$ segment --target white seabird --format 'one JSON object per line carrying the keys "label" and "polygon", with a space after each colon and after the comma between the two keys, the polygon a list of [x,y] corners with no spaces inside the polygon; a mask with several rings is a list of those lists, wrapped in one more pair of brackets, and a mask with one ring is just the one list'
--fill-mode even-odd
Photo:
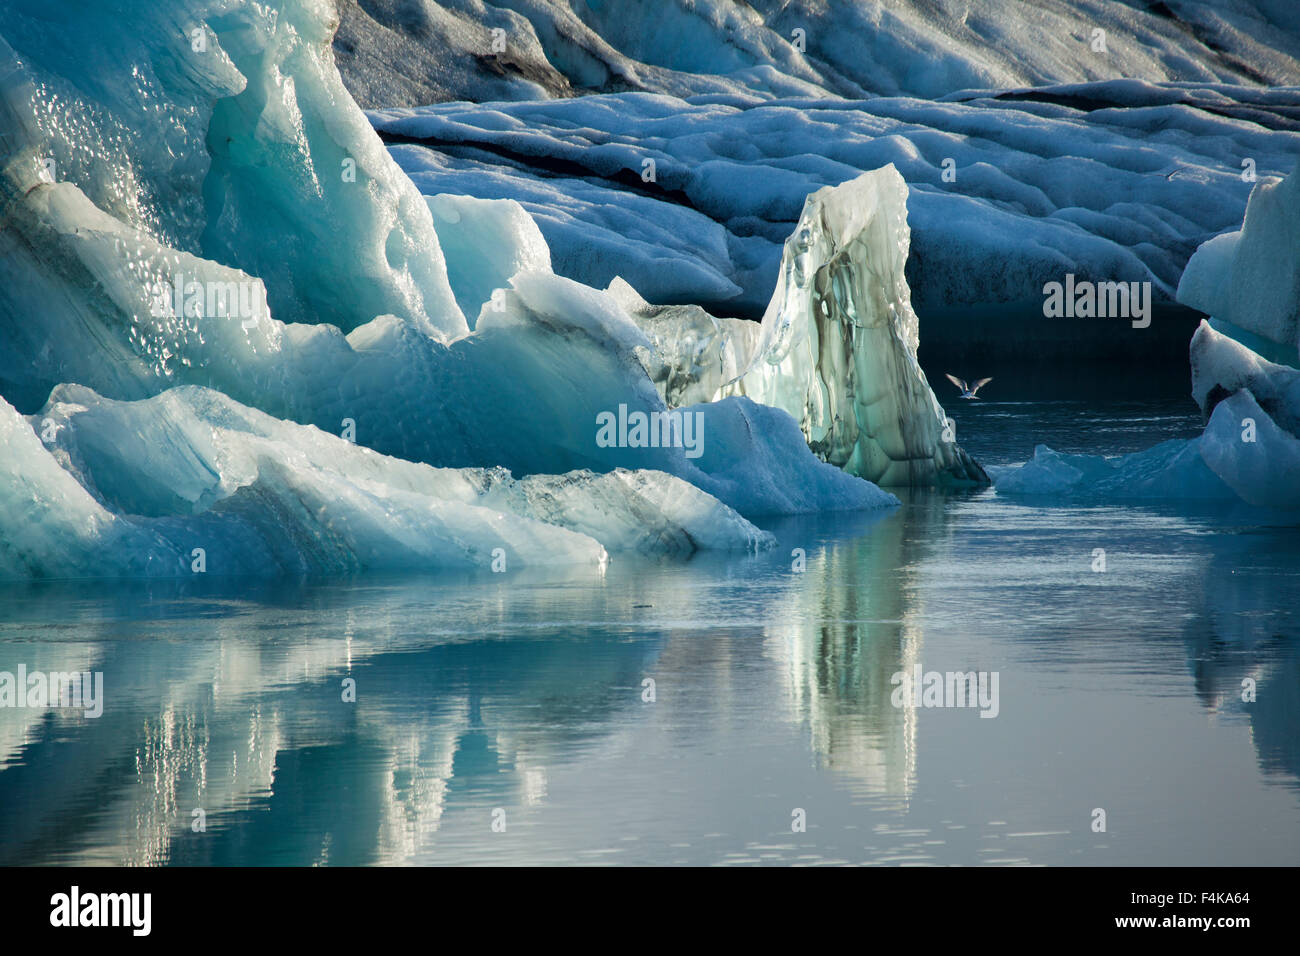
{"label": "white seabird", "polygon": [[992,377],[984,378],[976,381],[974,385],[970,386],[963,380],[945,372],[946,377],[961,390],[963,399],[976,399],[978,390],[985,385],[993,380]]}

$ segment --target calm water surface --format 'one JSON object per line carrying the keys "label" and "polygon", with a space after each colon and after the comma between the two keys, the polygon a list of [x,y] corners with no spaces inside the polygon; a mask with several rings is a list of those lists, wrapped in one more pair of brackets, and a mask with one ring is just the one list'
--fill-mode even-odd
{"label": "calm water surface", "polygon": [[[1300,530],[1229,509],[1122,504],[1078,506],[1008,499],[983,491],[961,494],[912,493],[897,511],[772,522],[781,546],[766,555],[658,563],[618,556],[606,571],[304,581],[6,585],[0,588],[0,670],[102,670],[105,713],[93,720],[65,711],[0,710],[0,863],[346,864],[441,863],[1300,864]],[[1190,404],[984,403],[951,407],[961,442],[990,465],[1025,460],[1038,440],[1068,451],[1126,452],[1199,430]],[[923,670],[997,672],[998,717],[981,719],[978,709],[894,707],[891,677],[920,663]],[[1094,548],[1106,549],[1107,571],[1092,571]],[[356,680],[356,703],[342,701],[344,678]],[[1106,832],[1093,832],[1094,809],[1106,810]],[[193,832],[194,809],[205,810],[207,832]],[[791,832],[796,808],[806,815],[806,832]],[[795,548],[806,553],[806,571],[793,572]],[[1241,700],[1244,680],[1254,681],[1255,701]]]}

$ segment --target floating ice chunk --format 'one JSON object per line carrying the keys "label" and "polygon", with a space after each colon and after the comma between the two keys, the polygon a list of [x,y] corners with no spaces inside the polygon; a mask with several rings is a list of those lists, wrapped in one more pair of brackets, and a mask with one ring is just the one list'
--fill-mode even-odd
{"label": "floating ice chunk", "polygon": [[[1199,443],[1200,455],[1212,470],[1244,500],[1251,504],[1283,510],[1300,510],[1300,442],[1295,435],[1280,427],[1255,399],[1249,390],[1244,388],[1217,403]],[[1299,408],[1292,408],[1289,413],[1294,417]]]}
{"label": "floating ice chunk", "polygon": [[656,472],[577,473],[514,479],[503,469],[440,469],[384,456],[316,428],[279,421],[211,390],[184,386],[140,402],[110,401],[81,386],[60,386],[44,410],[25,421],[6,403],[2,421],[4,456],[0,469],[0,575],[189,574],[194,548],[202,548],[205,570],[218,573],[341,572],[378,568],[476,567],[551,564],[603,565],[607,550],[683,555],[702,549],[753,551],[771,546],[772,538],[715,499],[674,476]]}
{"label": "floating ice chunk", "polygon": [[[9,389],[35,408],[57,378],[66,374],[113,398],[140,398],[181,382],[219,388],[233,399],[276,416],[337,431],[345,419],[353,420],[361,442],[385,454],[447,467],[504,466],[519,474],[558,474],[581,469],[649,468],[676,475],[759,513],[880,506],[894,502],[863,481],[853,490],[817,477],[825,467],[803,446],[744,445],[754,457],[726,464],[757,475],[773,466],[768,454],[807,474],[786,490],[767,485],[768,494],[748,491],[741,482],[718,482],[685,457],[683,447],[598,446],[596,416],[626,406],[645,415],[666,411],[638,356],[651,342],[610,295],[546,273],[518,274],[500,297],[502,309],[486,308],[475,333],[445,345],[394,316],[381,316],[344,336],[334,326],[279,323],[267,315],[258,282],[245,274],[160,246],[94,207],[73,185],[41,186],[29,199],[45,265],[67,263],[73,282],[20,285],[19,289],[49,294],[49,306],[20,292],[25,321],[8,328],[21,346],[0,365]],[[251,326],[236,316],[178,316],[150,308],[148,276],[159,274],[163,262],[207,284],[252,283],[257,309]]]}
{"label": "floating ice chunk", "polygon": [[[0,465],[0,574],[7,576],[172,576],[198,572],[222,574],[344,573],[366,569],[454,568],[489,567],[496,547],[517,564],[604,564],[606,550],[592,537],[474,503],[467,485],[458,498],[439,492],[456,490],[457,473],[440,481],[414,475],[410,463],[394,462],[362,449],[342,450],[343,441],[306,427],[282,424],[207,390],[185,388],[139,403],[109,403],[85,389],[70,385],[40,416],[25,422],[6,404],[2,410],[6,453]],[[370,455],[367,469],[355,459]]]}
{"label": "floating ice chunk", "polygon": [[1188,262],[1178,288],[1179,301],[1286,348],[1294,365],[1300,345],[1300,212],[1300,170],[1281,180],[1261,179],[1251,193],[1241,230],[1215,237],[1200,246]]}
{"label": "floating ice chunk", "polygon": [[1248,389],[1253,397],[1277,424],[1294,435],[1300,435],[1300,372],[1294,368],[1269,362],[1233,338],[1216,331],[1210,323],[1203,320],[1193,337],[1189,348],[1192,376],[1192,394],[1206,417],[1214,413],[1217,402],[1241,389]]}
{"label": "floating ice chunk", "polygon": [[1199,454],[1198,441],[1172,439],[1143,451],[1112,458],[1083,454],[1064,454],[1043,445],[1036,446],[1033,459],[1023,465],[989,468],[998,495],[1042,496],[1087,500],[1173,498],[1235,500],[1235,495],[1206,465]]}
{"label": "floating ice chunk", "polygon": [[1285,510],[1300,508],[1300,492],[1295,481],[1300,469],[1300,370],[1269,362],[1239,342],[1215,330],[1209,322],[1203,321],[1193,338],[1190,349],[1194,397],[1210,419],[1200,441],[1200,454],[1211,470],[1248,503]]}
{"label": "floating ice chunk", "polygon": [[[520,274],[504,296],[504,311],[484,310],[474,336],[453,344],[454,369],[492,387],[480,390],[481,400],[459,414],[482,423],[474,437],[475,456],[490,446],[494,461],[521,473],[558,472],[563,461],[579,461],[600,472],[617,467],[658,469],[683,478],[747,516],[888,507],[898,500],[868,482],[846,474],[814,457],[789,413],[745,400],[718,401],[671,410],[691,431],[671,443],[657,444],[622,439],[608,445],[597,441],[601,416],[661,418],[670,411],[643,368],[655,344],[610,294],[552,275]],[[693,434],[698,447],[688,448],[687,436]]]}
{"label": "floating ice chunk", "polygon": [[1189,345],[1193,397],[1209,419],[1205,432],[1192,442],[1167,442],[1152,449],[1115,459],[1062,455],[1040,446],[1031,462],[1019,468],[998,470],[994,480],[999,493],[1102,497],[1238,497],[1251,505],[1281,510],[1300,509],[1295,480],[1300,463],[1300,370],[1270,362],[1238,339],[1295,352],[1300,235],[1293,220],[1300,207],[1296,174],[1281,183],[1262,184],[1252,193],[1244,230],[1210,239],[1192,256],[1177,293],[1183,303],[1215,313],[1217,318],[1201,322]]}
{"label": "floating ice chunk", "polygon": [[[441,467],[505,467],[517,476],[642,469],[664,472],[755,513],[888,506],[896,499],[817,460],[785,427],[752,442],[732,436],[773,415],[736,402],[690,413],[710,428],[701,446],[598,441],[597,418],[625,408],[635,415],[662,416],[669,411],[642,365],[652,343],[614,297],[549,273],[539,239],[514,207],[493,205],[500,220],[443,224],[459,246],[457,292],[470,304],[508,277],[511,287],[480,313],[472,334],[451,294],[430,207],[394,165],[338,83],[326,46],[333,24],[328,4],[295,0],[249,6],[185,0],[152,18],[91,17],[124,57],[170,63],[146,84],[170,119],[160,125],[128,92],[135,82],[124,63],[96,58],[96,75],[82,76],[76,56],[28,56],[26,52],[75,42],[24,9],[0,10],[0,30],[18,49],[0,48],[0,194],[7,228],[0,233],[0,391],[26,413],[40,407],[57,383],[73,380],[112,400],[139,400],[178,385],[203,385],[271,416],[338,432],[346,421],[362,443],[383,454]],[[157,136],[124,138],[122,156],[104,155],[143,203],[127,204],[90,166],[67,163],[67,181],[45,182],[37,159],[46,148],[65,153],[109,128],[138,122]],[[45,83],[77,89],[89,126],[43,128],[41,116],[69,113],[51,105]],[[278,494],[293,483],[270,464],[223,502]],[[202,168],[164,162],[168,144],[201,151],[213,143]],[[177,39],[192,24],[199,76]],[[211,308],[211,294],[232,288],[239,308]],[[476,265],[477,250],[493,242],[507,254]],[[739,457],[725,461],[709,440],[714,430]],[[357,546],[376,549],[386,531],[374,515],[375,532]],[[482,211],[481,203],[451,199],[445,209]],[[302,558],[317,567],[346,560],[340,555]],[[416,550],[416,561],[446,558]]]}
{"label": "floating ice chunk", "polygon": [[759,343],[745,375],[727,390],[785,410],[796,418],[811,448],[824,460],[874,482],[889,485],[968,484],[988,482],[985,473],[956,443],[954,434],[916,359],[919,331],[904,273],[910,238],[906,216],[907,187],[896,169],[889,165],[836,187],[822,188],[808,197],[796,231],[787,239],[777,286],[763,320]]}
{"label": "floating ice chunk", "polygon": [[97,573],[93,553],[102,552],[103,562],[98,573],[112,573],[111,567],[128,574],[147,573],[147,569],[168,567],[168,573],[177,573],[181,567],[179,550],[160,536],[115,516],[91,497],[72,475],[61,468],[28,423],[12,406],[0,399],[0,577],[61,576],[87,576]]}
{"label": "floating ice chunk", "polygon": [[[1300,509],[1296,478],[1300,469],[1300,370],[1295,369],[1300,333],[1300,171],[1280,181],[1261,181],[1252,192],[1242,229],[1205,242],[1189,262],[1177,292],[1181,302],[1214,314],[1212,319],[1201,322],[1189,346],[1194,398],[1210,420],[1200,440],[1200,454],[1211,470],[1248,503],[1284,510]],[[1287,365],[1270,362],[1260,352],[1285,360]]]}

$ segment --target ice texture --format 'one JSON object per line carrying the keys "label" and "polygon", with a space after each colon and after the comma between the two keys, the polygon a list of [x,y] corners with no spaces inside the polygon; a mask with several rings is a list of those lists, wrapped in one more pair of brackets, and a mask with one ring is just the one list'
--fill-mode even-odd
{"label": "ice texture", "polygon": [[1300,472],[1300,374],[1297,348],[1300,344],[1300,171],[1280,181],[1261,181],[1252,192],[1241,230],[1218,236],[1200,247],[1189,263],[1178,290],[1180,301],[1213,314],[1200,324],[1190,344],[1192,394],[1209,421],[1200,442],[1202,457],[1211,469],[1244,500],[1253,504],[1287,510],[1300,509],[1296,480]]}
{"label": "ice texture", "polygon": [[1234,339],[1215,330],[1209,322],[1203,321],[1193,338],[1190,349],[1194,397],[1209,420],[1200,442],[1202,458],[1218,476],[1244,500],[1257,505],[1289,510],[1300,509],[1297,477],[1300,473],[1300,372],[1293,367],[1272,363]]}
{"label": "ice texture", "polygon": [[[183,272],[222,281],[253,281],[247,276],[160,246],[98,210],[70,184],[41,186],[28,200],[53,234],[49,246],[95,266],[94,280],[55,290],[74,302],[69,311],[31,309],[25,322],[7,327],[21,344],[6,372],[27,396],[44,394],[61,379],[72,379],[112,398],[140,398],[175,384],[205,385],[275,416],[337,432],[349,418],[361,443],[395,457],[449,467],[505,466],[517,474],[559,474],[579,469],[650,468],[680,475],[748,514],[882,506],[895,499],[824,464],[779,427],[757,440],[728,446],[744,458],[723,462],[718,437],[738,421],[771,416],[765,411],[734,405],[704,408],[703,456],[693,462],[682,448],[598,447],[596,417],[624,406],[647,415],[667,410],[636,353],[649,342],[611,295],[544,272],[521,273],[482,310],[475,332],[447,344],[395,316],[379,316],[346,335],[331,325],[284,324],[268,315],[259,291],[252,326],[234,316],[187,317],[150,315],[147,288],[132,276],[139,266],[171,261]],[[778,466],[793,477],[788,488],[739,478]],[[39,355],[46,364],[22,365],[23,355]]]}
{"label": "ice texture", "polygon": [[1111,458],[1062,454],[1040,444],[1031,460],[1022,466],[989,468],[998,494],[1052,496],[1064,499],[1100,500],[1132,498],[1217,499],[1246,504],[1280,513],[1300,511],[1300,492],[1296,479],[1300,472],[1300,371],[1271,363],[1203,321],[1191,343],[1194,396],[1209,419],[1203,434],[1192,440],[1171,440],[1141,452]]}
{"label": "ice texture", "polygon": [[9,531],[0,550],[0,575],[174,575],[192,572],[193,548],[203,548],[207,574],[340,573],[369,569],[489,567],[571,564],[604,565],[609,550],[682,556],[701,549],[753,551],[771,546],[771,538],[730,509],[682,480],[657,472],[576,473],[512,478],[505,469],[438,469],[385,456],[309,426],[280,421],[206,388],[180,387],[134,403],[108,400],[79,385],[58,387],[46,407],[26,420],[4,405],[0,499],[27,516],[5,514],[0,524]]}
{"label": "ice texture", "polygon": [[914,254],[907,270],[916,308],[927,320],[927,338],[984,336],[1002,351],[1019,346],[1041,353],[1048,336],[1107,348],[1115,339],[1106,323],[1042,323],[1043,285],[1070,273],[1096,281],[1152,281],[1155,302],[1170,307],[1184,265],[1201,242],[1240,225],[1251,185],[1243,179],[1243,157],[1251,158],[1260,177],[1289,172],[1300,149],[1297,90],[1116,80],[1079,85],[962,93],[937,102],[894,96],[858,100],[613,94],[545,102],[455,103],[371,112],[395,158],[425,194],[448,192],[520,201],[547,238],[556,272],[600,288],[619,275],[652,303],[700,305],[717,315],[759,317],[779,274],[782,251],[810,193],[892,163],[907,181]]}
{"label": "ice texture", "polygon": [[990,468],[998,494],[1053,496],[1062,498],[1100,500],[1121,498],[1224,499],[1278,512],[1300,511],[1300,370],[1270,362],[1232,338],[1215,330],[1208,321],[1202,321],[1190,344],[1193,396],[1209,420],[1202,435],[1192,440],[1170,440],[1148,450],[1114,458],[1063,454],[1039,445],[1032,460],[1022,466]]}
{"label": "ice texture", "polygon": [[1217,236],[1199,247],[1188,263],[1178,287],[1178,300],[1279,347],[1288,364],[1296,365],[1300,341],[1300,170],[1281,180],[1263,179],[1252,190],[1241,229]]}
{"label": "ice texture", "polygon": [[1084,454],[1064,454],[1043,445],[1036,446],[1032,460],[1020,466],[994,466],[989,468],[999,495],[1047,497],[1063,500],[1176,499],[1236,500],[1233,491],[1202,461],[1199,440],[1171,439],[1144,451],[1113,457]]}
{"label": "ice texture", "polygon": [[[272,309],[282,321],[328,322],[347,331],[377,314],[395,313],[428,333],[454,337],[466,328],[450,290],[428,207],[370,131],[367,122],[340,80],[329,45],[337,20],[329,0],[292,0],[277,4],[251,4],[217,0],[184,0],[159,6],[87,5],[66,0],[36,3],[19,0],[0,7],[0,93],[6,101],[0,115],[26,117],[26,122],[7,122],[0,150],[6,199],[25,213],[34,186],[48,178],[74,184],[101,210],[164,245],[260,277]],[[33,223],[19,232],[34,257],[41,253],[40,231]],[[10,241],[2,256],[16,270],[24,267]]]}
{"label": "ice texture", "polygon": [[[1189,345],[1192,395],[1208,421],[1202,436],[1187,442],[1170,441],[1150,450],[1114,459],[1063,455],[1039,445],[1032,460],[1023,466],[994,469],[994,482],[999,493],[1099,497],[1227,497],[1279,512],[1300,511],[1300,372],[1297,368],[1297,318],[1300,308],[1300,172],[1283,179],[1261,181],[1252,192],[1242,228],[1207,240],[1192,257],[1177,289],[1180,302],[1213,314],[1200,323]],[[1271,361],[1260,352],[1282,358],[1286,364]]]}
{"label": "ice texture", "polygon": [[[1200,454],[1213,471],[1244,500],[1252,504],[1277,509],[1300,510],[1300,443],[1293,423],[1289,431],[1282,427],[1278,420],[1263,409],[1250,390],[1242,388],[1216,405],[1200,441]],[[1292,423],[1300,416],[1300,403],[1288,409]]]}
{"label": "ice texture", "polygon": [[628,282],[617,276],[606,290],[633,319],[646,337],[648,344],[643,361],[653,382],[670,407],[710,401],[745,373],[757,350],[763,326],[751,321],[715,317],[697,305],[655,305],[647,302]]}
{"label": "ice texture", "polygon": [[[519,100],[632,90],[677,95],[741,93],[757,97],[801,95],[862,97],[866,93],[939,97],[962,88],[1012,87],[1139,76],[1151,79],[1285,85],[1300,72],[1300,30],[1287,0],[1041,0],[1030,5],[991,0],[630,0],[579,3],[566,0],[340,0],[343,24],[335,45],[347,83],[365,105],[412,106],[447,100]],[[1095,49],[1098,29],[1106,35],[1105,52]],[[493,29],[501,31],[499,48],[493,46]]]}
{"label": "ice texture", "polygon": [[[519,204],[450,195],[423,196],[402,173],[341,85],[330,54],[333,7],[317,0],[252,5],[193,0],[127,17],[98,8],[81,19],[62,4],[9,4],[0,11],[0,210],[0,392],[6,401],[6,574],[175,574],[197,534],[208,539],[223,573],[479,564],[493,534],[527,564],[596,560],[606,549],[685,553],[698,547],[753,548],[768,540],[740,515],[889,507],[897,498],[816,458],[788,413],[737,397],[706,403],[679,394],[698,443],[600,442],[599,417],[619,412],[662,418],[670,410],[646,370],[651,342],[615,295],[553,274],[544,238]],[[18,412],[55,420],[59,404],[83,406],[77,447],[95,466],[56,461]],[[483,502],[408,478],[450,468],[482,487]],[[180,403],[203,423],[171,432],[148,426],[147,416]],[[309,426],[357,441],[304,451]],[[199,436],[230,421],[229,447],[208,454]],[[129,454],[84,436],[97,421]],[[467,478],[465,470],[491,470],[492,480]]]}
{"label": "ice texture", "polygon": [[[479,312],[493,299],[493,293],[506,287],[512,277],[521,272],[552,272],[550,250],[535,222],[517,202],[508,199],[484,200],[466,196],[440,194],[426,198],[434,217],[438,240],[447,264],[448,278],[457,301],[471,329],[476,328]],[[502,305],[498,297],[494,307]]]}
{"label": "ice texture", "polygon": [[1189,350],[1192,376],[1192,395],[1208,419],[1219,400],[1242,389],[1250,391],[1258,402],[1290,432],[1300,432],[1300,369],[1270,362],[1233,338],[1217,331],[1209,321],[1202,321],[1192,339]]}
{"label": "ice texture", "polygon": [[910,241],[906,209],[907,185],[891,165],[834,187],[826,187],[809,196],[795,231],[787,241],[776,289],[762,322],[762,332],[746,372],[723,392],[746,395],[792,413],[817,456],[849,472],[883,485],[977,484],[988,481],[982,469],[958,447],[945,414],[917,362],[919,330],[904,272]]}

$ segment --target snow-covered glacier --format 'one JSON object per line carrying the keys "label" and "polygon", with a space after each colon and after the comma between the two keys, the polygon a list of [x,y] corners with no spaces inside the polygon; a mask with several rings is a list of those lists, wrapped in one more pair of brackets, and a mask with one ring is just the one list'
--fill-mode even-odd
{"label": "snow-covered glacier", "polygon": [[556,0],[341,0],[342,25],[334,44],[346,82],[365,106],[411,106],[450,100],[507,101],[629,91],[688,95],[740,93],[756,97],[806,96],[859,98],[867,94],[937,97],[965,88],[1006,88],[1140,76],[1155,81],[1287,84],[1300,70],[1300,31],[1287,0],[1041,0],[1029,4],[992,0],[629,0],[617,3]]}
{"label": "snow-covered glacier", "polygon": [[1161,323],[1135,340],[1115,338],[1103,324],[1042,322],[1042,286],[1074,272],[1079,278],[1151,282],[1154,301],[1172,311],[1182,269],[1199,244],[1240,224],[1251,188],[1246,172],[1263,177],[1288,172],[1300,150],[1300,95],[1293,89],[1116,79],[1080,85],[955,93],[936,101],[889,95],[859,100],[625,93],[538,102],[440,104],[375,110],[370,115],[398,162],[425,195],[448,193],[517,200],[538,223],[559,274],[600,287],[619,275],[652,303],[701,305],[717,315],[759,317],[778,277],[785,239],[795,230],[807,195],[892,163],[907,182],[912,244],[907,277],[930,340],[977,341],[991,351],[1041,355],[1132,348],[1162,330]]}
{"label": "snow-covered glacier", "polygon": [[[618,296],[553,274],[545,241],[519,205],[464,197],[424,198],[397,166],[341,83],[332,59],[333,6],[320,0],[262,4],[193,0],[124,17],[107,8],[74,15],[70,4],[8,4],[0,15],[0,362],[4,420],[3,574],[182,574],[195,547],[225,573],[480,565],[500,547],[523,563],[600,563],[608,550],[683,554],[699,548],[754,550],[771,542],[746,516],[893,506],[895,497],[815,456],[789,413],[743,396],[702,395],[671,409],[649,374],[651,342]],[[661,443],[636,430],[644,422],[667,429]],[[620,425],[602,440],[606,416]]]}

